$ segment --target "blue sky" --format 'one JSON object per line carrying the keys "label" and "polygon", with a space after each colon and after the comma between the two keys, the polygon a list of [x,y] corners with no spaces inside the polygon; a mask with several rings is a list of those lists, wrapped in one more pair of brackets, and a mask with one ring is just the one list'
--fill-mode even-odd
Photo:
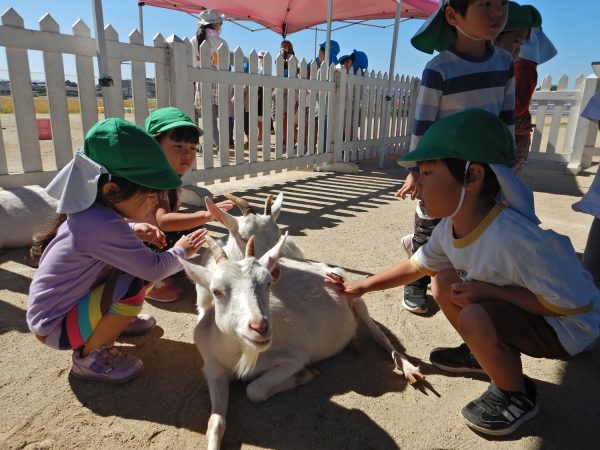
{"label": "blue sky", "polygon": [[[571,86],[578,74],[592,74],[590,62],[600,60],[600,1],[596,0],[528,0],[542,13],[544,30],[553,41],[559,52],[556,57],[539,68],[540,78],[549,73],[555,82],[561,74],[568,74]],[[12,7],[23,17],[26,28],[38,29],[38,21],[49,12],[58,23],[63,34],[71,34],[71,25],[80,17],[93,31],[92,0],[0,0],[0,14]],[[365,51],[369,58],[369,69],[388,71],[393,27],[382,29],[360,26],[355,26],[334,32],[332,37],[340,43],[342,54],[351,52],[353,48]],[[145,43],[149,44],[155,34],[161,33],[166,37],[175,34],[181,37],[192,36],[196,29],[196,19],[185,13],[146,6],[144,10]],[[250,32],[233,24],[225,23],[222,34],[232,50],[239,45],[246,54],[252,49],[278,52],[281,36],[270,31]],[[408,41],[423,21],[411,20],[401,24],[399,34],[396,73],[419,76],[425,64],[431,57],[412,48]],[[128,34],[139,24],[137,0],[103,0],[105,24],[110,24],[117,30],[121,41],[128,41]],[[310,61],[314,56],[315,31],[303,31],[289,36],[297,55]],[[43,72],[41,57],[31,56],[31,68],[32,72]],[[7,78],[4,49],[0,48],[0,78]],[[67,78],[76,71],[68,58],[64,61]],[[317,38],[319,43],[325,40],[325,32],[319,32]],[[388,25],[392,23],[388,21],[373,22],[378,25]],[[254,24],[246,24],[257,29]]]}

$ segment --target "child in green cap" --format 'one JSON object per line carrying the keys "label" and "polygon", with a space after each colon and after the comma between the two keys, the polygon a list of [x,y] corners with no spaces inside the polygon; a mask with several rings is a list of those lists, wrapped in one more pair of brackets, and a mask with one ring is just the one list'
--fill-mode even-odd
{"label": "child in green cap", "polygon": [[[507,0],[445,0],[411,39],[412,46],[424,52],[431,53],[437,51],[441,52],[427,63],[422,75],[417,101],[410,145],[411,151],[415,148],[420,138],[433,123],[450,115],[468,109],[477,108],[489,111],[502,119],[511,130],[514,125],[514,73],[512,56],[502,49],[496,49],[491,43],[504,28],[507,19],[508,5]],[[419,203],[416,207],[414,232],[402,238],[403,247],[411,254],[426,242],[437,222]],[[426,291],[430,280],[426,277],[405,286],[402,306],[411,312],[423,314],[428,311]],[[405,182],[395,195],[401,198],[416,198],[418,193],[416,181],[419,175],[417,168],[413,168],[407,176]]]}
{"label": "child in green cap", "polygon": [[535,416],[539,409],[534,382],[523,374],[520,353],[539,358],[563,358],[594,348],[600,333],[600,293],[588,272],[583,269],[568,238],[540,227],[534,213],[532,192],[511,171],[514,144],[512,134],[502,121],[493,114],[482,110],[468,110],[438,121],[424,134],[416,149],[399,160],[404,164],[418,164],[420,175],[417,181],[427,211],[432,217],[441,219],[427,243],[420,247],[410,258],[366,279],[353,282],[331,273],[325,282],[345,294],[358,296],[370,291],[386,289],[406,284],[426,274],[432,277],[432,292],[443,313],[465,342],[457,348],[437,348],[430,353],[430,361],[435,366],[451,372],[484,372],[492,379],[489,388],[478,398],[468,403],[460,412],[468,426],[484,434],[503,435],[511,433],[525,421]]}
{"label": "child in green cap", "polygon": [[531,141],[531,132],[533,128],[529,108],[532,97],[537,84],[537,63],[520,57],[521,48],[530,38],[533,30],[539,30],[542,23],[542,18],[538,10],[530,5],[520,5],[512,0],[509,4],[508,19],[504,29],[494,42],[495,47],[506,49],[513,56],[515,63],[515,151],[516,168],[522,169],[527,158]]}
{"label": "child in green cap", "polygon": [[121,383],[130,380],[142,370],[143,364],[140,359],[113,345],[119,334],[137,335],[144,333],[155,325],[154,317],[140,314],[146,290],[151,286],[146,280],[159,280],[181,270],[179,259],[191,257],[204,243],[206,230],[200,230],[181,237],[171,250],[158,254],[146,247],[141,241],[149,241],[160,247],[165,245],[164,235],[153,225],[142,223],[128,223],[126,219],[139,220],[156,206],[158,192],[179,186],[182,182],[169,165],[159,145],[143,129],[121,119],[112,118],[99,122],[85,136],[84,147],[47,187],[48,193],[59,200],[57,221],[38,241],[41,257],[38,269],[31,283],[26,317],[29,328],[40,341],[55,349],[73,349],[71,374],[84,379],[109,383]]}
{"label": "child in green cap", "polygon": [[[158,141],[171,167],[180,178],[192,168],[196,156],[196,151],[202,131],[182,110],[174,107],[165,107],[153,111],[146,119],[146,131]],[[183,235],[192,231],[212,220],[213,216],[207,211],[190,212],[184,213],[179,211],[181,204],[181,191],[177,188],[159,192],[157,206],[145,217],[144,221],[156,226],[165,233],[166,244],[161,251],[171,248],[179,239]],[[167,278],[156,283],[145,298],[160,302],[171,302],[176,300],[182,292],[181,288],[173,284],[171,279]],[[226,211],[233,207],[233,203],[228,200],[217,204],[218,207]]]}

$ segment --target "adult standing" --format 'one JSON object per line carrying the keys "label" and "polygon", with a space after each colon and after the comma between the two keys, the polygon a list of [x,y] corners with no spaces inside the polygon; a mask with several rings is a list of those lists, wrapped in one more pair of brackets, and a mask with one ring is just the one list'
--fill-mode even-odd
{"label": "adult standing", "polygon": [[[219,36],[222,28],[222,23],[225,17],[221,12],[215,9],[208,9],[201,12],[199,15],[198,29],[196,34],[191,40],[193,51],[193,67],[200,67],[200,47],[204,41],[209,42],[211,49],[213,70],[218,68],[218,50],[222,43],[228,47],[226,41]],[[218,119],[218,95],[217,84],[212,84],[212,101],[213,121],[212,125],[213,145],[218,147],[219,140]],[[195,103],[196,119],[198,119],[201,106],[201,93],[200,84],[196,82],[195,91]],[[206,133],[209,124],[204,124],[203,127]]]}

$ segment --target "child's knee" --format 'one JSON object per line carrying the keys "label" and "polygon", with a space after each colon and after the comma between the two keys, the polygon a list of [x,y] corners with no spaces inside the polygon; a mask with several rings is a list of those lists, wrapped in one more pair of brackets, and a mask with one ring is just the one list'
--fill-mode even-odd
{"label": "child's knee", "polygon": [[451,269],[438,272],[436,276],[432,277],[431,287],[431,291],[434,298],[438,303],[448,301],[450,300],[450,289],[452,284],[460,281],[457,275],[455,270]]}
{"label": "child's knee", "polygon": [[473,335],[479,336],[488,334],[491,332],[495,333],[493,324],[485,308],[477,304],[472,304],[462,309],[458,317],[458,330],[463,337]]}

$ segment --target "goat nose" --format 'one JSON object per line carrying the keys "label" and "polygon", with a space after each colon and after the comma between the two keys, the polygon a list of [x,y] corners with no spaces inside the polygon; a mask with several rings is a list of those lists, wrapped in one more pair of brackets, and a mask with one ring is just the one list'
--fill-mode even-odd
{"label": "goat nose", "polygon": [[252,319],[249,323],[249,328],[250,328],[254,331],[260,334],[265,334],[268,330],[269,324],[266,318],[262,317],[263,318]]}

